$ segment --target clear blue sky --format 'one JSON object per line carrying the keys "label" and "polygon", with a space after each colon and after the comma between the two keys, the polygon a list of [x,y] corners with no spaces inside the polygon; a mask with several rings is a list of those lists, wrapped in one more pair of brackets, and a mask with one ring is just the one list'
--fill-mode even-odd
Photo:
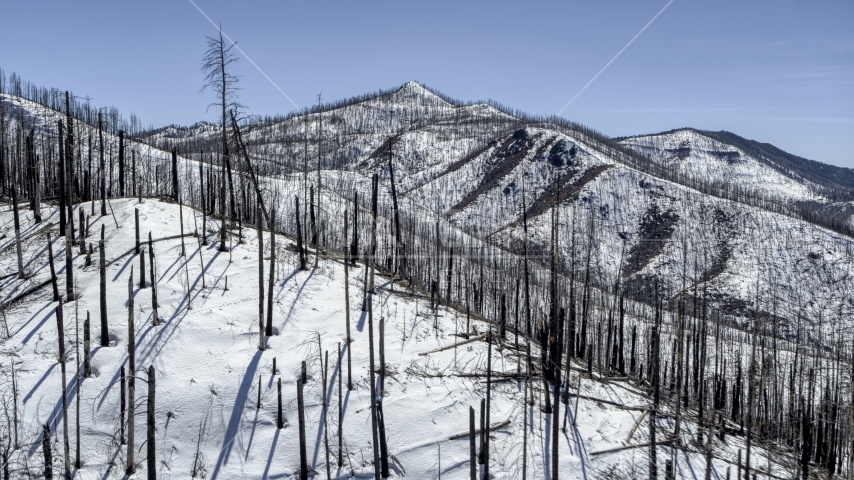
{"label": "clear blue sky", "polygon": [[[417,80],[459,99],[493,99],[531,113],[555,114],[665,6],[669,0],[544,2],[390,2],[217,1],[194,0],[300,106],[309,105],[321,91],[325,99],[337,99]],[[797,155],[854,168],[854,1],[716,1],[676,0],[562,114],[613,136],[656,132],[686,126],[715,130],[728,130],[751,139],[768,142]],[[116,106],[125,113],[135,112],[146,125],[185,124],[215,117],[205,111],[211,95],[199,93],[203,75],[199,69],[207,35],[215,35],[215,29],[188,0],[127,2],[90,1],[5,2],[0,22],[0,68],[41,85],[68,89],[81,96],[92,96],[96,104]],[[244,58],[236,68],[241,76],[241,100],[256,114],[285,113],[295,108]]]}

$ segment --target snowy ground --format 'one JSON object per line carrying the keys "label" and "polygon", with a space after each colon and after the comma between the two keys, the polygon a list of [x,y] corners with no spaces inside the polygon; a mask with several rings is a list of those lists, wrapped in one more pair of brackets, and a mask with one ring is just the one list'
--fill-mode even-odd
{"label": "snowy ground", "polygon": [[[278,236],[274,310],[274,334],[263,352],[258,349],[258,243],[254,231],[244,228],[245,244],[234,245],[230,254],[217,252],[215,222],[208,222],[211,245],[200,248],[198,237],[185,236],[186,257],[180,257],[181,239],[155,241],[161,326],[151,327],[151,288],[138,289],[139,258],[127,252],[134,247],[134,209],[138,207],[143,237],[151,230],[154,240],[179,234],[178,206],[147,199],[142,205],[131,199],[112,201],[113,216],[92,218],[88,241],[96,245],[102,224],[106,229],[107,283],[111,347],[98,348],[98,253],[93,254],[93,267],[84,268],[84,258],[75,247],[74,267],[79,299],[65,304],[71,451],[74,455],[74,413],[79,401],[83,467],[76,478],[123,478],[125,447],[119,445],[119,369],[128,363],[128,279],[133,271],[137,377],[143,379],[149,364],[157,370],[157,466],[159,478],[189,478],[198,449],[206,478],[293,478],[299,464],[296,382],[302,360],[307,361],[309,380],[306,386],[308,463],[321,479],[326,475],[322,398],[329,398],[328,434],[333,478],[370,477],[372,472],[369,390],[367,315],[360,311],[363,267],[350,270],[353,391],[346,388],[345,319],[344,268],[340,262],[324,259],[316,270],[298,271],[290,239]],[[469,438],[448,439],[468,431],[469,405],[478,407],[485,390],[486,343],[480,340],[453,348],[465,326],[465,316],[443,308],[433,312],[428,301],[413,293],[390,293],[388,279],[378,276],[379,293],[374,305],[375,329],[384,320],[387,375],[383,400],[392,473],[397,478],[469,478]],[[4,405],[11,405],[11,361],[16,362],[20,448],[12,457],[13,467],[37,474],[42,469],[41,424],[51,425],[55,472],[62,472],[62,424],[55,304],[49,285],[5,310],[0,358]],[[594,453],[622,446],[649,400],[628,382],[580,379],[580,394],[636,408],[630,409],[576,397],[577,388],[570,389],[570,428],[559,436],[561,478],[610,478],[616,472],[629,478],[646,473],[648,447],[607,454]],[[534,381],[537,406],[524,405],[524,383],[501,378],[501,372],[516,373],[518,356],[510,336],[506,345],[493,350],[493,370],[497,376],[491,410],[491,423],[503,425],[492,433],[491,472],[495,478],[521,478],[523,423],[528,415],[528,478],[549,478],[551,417],[540,410],[541,385]],[[56,209],[38,226],[23,211],[24,261],[30,279],[18,281],[11,210],[0,207],[0,301],[5,303],[30,286],[49,278],[45,231],[52,231],[61,294],[64,288],[64,243],[56,239]],[[676,455],[678,478],[703,478],[705,466],[704,448],[691,443],[685,435],[685,447]],[[75,387],[74,366],[82,352],[82,324],[88,310],[92,314],[93,375]],[[143,478],[145,470],[145,382],[136,382],[136,476]],[[715,441],[714,478],[726,478],[727,461],[734,462],[742,439],[728,435],[725,445]],[[286,428],[276,429],[277,380],[281,379]],[[185,232],[201,226],[201,217],[186,207],[183,211]],[[338,417],[339,358],[344,360],[343,418]],[[323,392],[320,353],[329,351],[329,388]],[[644,418],[628,444],[646,444],[648,427]],[[343,422],[344,465],[336,465],[339,421]],[[755,449],[754,464],[764,471],[768,462],[762,449]],[[658,452],[660,475],[672,450],[662,445]],[[659,440],[672,431],[672,419],[659,421]],[[771,467],[775,475],[789,479],[786,469],[775,463]],[[487,324],[473,320],[472,329],[482,334]],[[693,433],[697,427],[689,419],[683,429]],[[262,397],[260,410],[255,405],[259,383]],[[270,265],[269,252],[265,254],[265,282]],[[570,385],[578,385],[578,373],[573,373]],[[277,359],[278,375],[272,373],[273,358]]]}

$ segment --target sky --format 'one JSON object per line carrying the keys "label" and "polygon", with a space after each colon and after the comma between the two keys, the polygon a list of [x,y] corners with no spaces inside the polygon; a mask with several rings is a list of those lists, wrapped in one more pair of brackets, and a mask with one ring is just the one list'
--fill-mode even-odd
{"label": "sky", "polygon": [[234,68],[240,78],[240,100],[254,114],[273,115],[313,104],[320,93],[325,100],[342,99],[415,80],[460,100],[492,100],[534,114],[558,114],[614,137],[650,133],[685,127],[729,131],[750,139],[770,143],[796,155],[854,169],[854,1],[814,1],[670,0],[529,2],[389,1],[338,2],[173,0],[140,2],[88,0],[84,1],[6,2],[0,21],[0,68],[39,85],[66,89],[99,105],[115,106],[125,114],[136,113],[145,125],[191,124],[200,120],[215,120],[215,110],[206,111],[213,94],[200,92],[204,77],[200,69],[206,36],[217,35],[216,23],[246,53]]}

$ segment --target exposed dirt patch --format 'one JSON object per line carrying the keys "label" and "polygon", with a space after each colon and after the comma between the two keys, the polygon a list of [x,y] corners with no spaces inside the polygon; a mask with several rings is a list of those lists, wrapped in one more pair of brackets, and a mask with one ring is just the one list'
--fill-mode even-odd
{"label": "exposed dirt patch", "polygon": [[730,244],[730,240],[735,235],[729,230],[732,230],[731,220],[723,210],[715,208],[713,215],[713,227],[720,239],[717,245],[715,254],[711,264],[703,273],[699,282],[708,282],[714,279],[724,272],[728,262],[732,255],[733,248]]}
{"label": "exposed dirt patch", "polygon": [[[573,181],[562,184],[560,190],[560,197],[561,201],[574,198],[585,185],[593,181],[601,174],[615,165],[605,164],[593,167],[583,172],[581,176]],[[531,205],[527,211],[528,217],[533,218],[545,212],[553,205],[556,198],[557,190],[556,182],[553,182]],[[577,170],[568,170],[566,177],[571,178],[577,174]],[[517,223],[522,222],[519,219]]]}
{"label": "exposed dirt patch", "polygon": [[623,275],[627,278],[643,269],[650,261],[662,252],[667,241],[672,235],[675,225],[680,217],[672,210],[663,211],[654,203],[647,210],[638,228],[638,242],[629,249],[628,256],[623,269]]}
{"label": "exposed dirt patch", "polygon": [[526,130],[519,130],[501,144],[487,171],[483,176],[479,185],[451,209],[456,210],[461,210],[474,202],[482,195],[499,186],[501,181],[526,158],[538,140],[542,137],[542,132],[530,136]]}

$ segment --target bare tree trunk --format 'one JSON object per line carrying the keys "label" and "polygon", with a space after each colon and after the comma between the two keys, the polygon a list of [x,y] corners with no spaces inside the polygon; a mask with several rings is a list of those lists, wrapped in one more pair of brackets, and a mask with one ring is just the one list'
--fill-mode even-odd
{"label": "bare tree trunk", "polygon": [[157,480],[157,470],[155,440],[155,399],[156,395],[155,372],[153,365],[150,365],[148,371],[148,387],[147,410],[147,439],[146,443],[147,449],[147,476],[148,480]]}
{"label": "bare tree trunk", "polygon": [[50,429],[49,425],[45,424],[43,426],[43,432],[42,447],[44,458],[44,478],[47,480],[53,480],[53,468],[52,453],[50,439]]}
{"label": "bare tree trunk", "polygon": [[[343,443],[343,414],[342,391],[342,364],[341,345],[339,341],[338,346],[338,379],[338,452],[337,463],[339,467],[343,466],[343,451],[342,447]],[[346,240],[346,235],[344,237]]]}
{"label": "bare tree trunk", "polygon": [[73,236],[70,218],[66,225],[66,238],[65,242],[66,248],[66,297],[68,301],[73,301],[75,298],[74,290],[73,269],[72,246],[72,240]]}
{"label": "bare tree trunk", "polygon": [[[280,429],[284,428],[283,419],[282,400],[281,387],[282,385],[281,378],[278,379],[277,388],[278,399],[277,408],[277,428]],[[260,404],[260,378],[259,380],[259,406]]]}
{"label": "bare tree trunk", "polygon": [[53,251],[52,246],[52,240],[48,231],[47,236],[47,240],[49,263],[49,267],[50,271],[53,294],[53,301],[59,301],[59,297],[57,277],[55,268]]}
{"label": "bare tree trunk", "polygon": [[61,297],[55,311],[57,325],[58,343],[62,382],[61,395],[63,418],[63,437],[65,477],[70,479],[71,477],[69,440],[68,435],[67,385],[66,380],[66,359],[64,333],[63,302]]}
{"label": "bare tree trunk", "polygon": [[59,236],[63,236],[66,231],[66,191],[65,146],[64,124],[62,120],[57,121],[58,135],[58,151],[59,149],[57,174],[59,209]]}
{"label": "bare tree trunk", "polygon": [[106,171],[104,150],[102,114],[99,110],[98,116],[99,152],[99,186],[101,210],[101,216],[107,216],[106,199],[106,179],[105,175]]}
{"label": "bare tree trunk", "polygon": [[83,375],[85,379],[91,377],[91,355],[90,351],[91,347],[90,318],[90,314],[87,309],[87,314],[86,319],[84,322],[84,362]]}
{"label": "bare tree trunk", "polygon": [[476,416],[474,408],[470,405],[469,416],[470,440],[470,480],[477,480],[477,464],[476,444],[475,439],[476,435],[475,422],[475,416]]}
{"label": "bare tree trunk", "polygon": [[350,254],[351,266],[355,266],[358,256],[358,239],[359,241],[358,232],[358,194],[354,188],[353,209],[354,216],[353,225],[353,232],[352,241],[350,247]]}
{"label": "bare tree trunk", "polygon": [[129,368],[128,387],[128,411],[127,428],[128,438],[126,456],[126,468],[125,473],[129,475],[135,472],[134,455],[135,451],[134,442],[135,408],[135,336],[134,313],[133,276],[133,265],[131,269],[128,282],[128,364]]}
{"label": "bare tree trunk", "polygon": [[171,158],[172,180],[172,197],[176,203],[179,198],[179,182],[178,178],[177,155],[177,148],[173,147],[171,151]]}
{"label": "bare tree trunk", "polygon": [[21,238],[20,233],[21,229],[20,226],[17,191],[15,184],[12,188],[13,215],[16,240],[16,246],[18,269],[18,279],[24,279],[25,277],[23,263]]}
{"label": "bare tree trunk", "polygon": [[266,330],[266,335],[271,336],[273,335],[273,303],[275,276],[276,254],[275,221],[275,209],[272,209],[268,226],[270,231],[270,263],[268,283]]}
{"label": "bare tree trunk", "polygon": [[209,243],[207,239],[206,221],[208,206],[206,202],[204,182],[204,167],[203,152],[201,153],[199,163],[199,180],[200,202],[203,215],[202,229],[201,233],[202,239],[202,245],[207,246]]}
{"label": "bare tree trunk", "polygon": [[299,260],[299,270],[306,270],[306,264],[305,251],[303,243],[301,224],[300,215],[299,200],[298,196],[295,196],[296,220],[296,227],[297,245]]}
{"label": "bare tree trunk", "polygon": [[329,452],[328,429],[328,349],[325,353],[325,358],[323,372],[323,414],[324,436],[324,444],[326,460],[327,479],[331,480],[331,465]]}
{"label": "bare tree trunk", "polygon": [[299,437],[300,468],[299,479],[301,480],[308,480],[308,472],[306,447],[306,434],[304,414],[303,385],[303,379],[297,379],[298,407]]}
{"label": "bare tree trunk", "polygon": [[157,299],[157,281],[155,265],[155,254],[153,246],[152,235],[149,230],[148,239],[148,245],[149,263],[152,292],[152,326],[159,326],[158,307],[159,307]]}
{"label": "bare tree trunk", "polygon": [[101,234],[101,238],[99,241],[99,253],[100,293],[100,345],[103,347],[109,347],[109,342],[108,324],[107,311],[106,288],[105,254],[104,233],[104,226],[102,223]]}
{"label": "bare tree trunk", "polygon": [[375,280],[377,237],[377,220],[378,206],[377,202],[378,192],[378,174],[374,173],[372,180],[372,193],[371,208],[372,212],[371,235],[371,244],[368,259],[370,266],[370,279],[367,302],[369,325],[370,358],[371,380],[372,417],[374,432],[374,445],[375,477],[379,478],[383,473],[383,467],[387,462],[387,452],[380,452],[384,445],[385,441],[384,429],[381,429],[381,414],[378,410],[378,404],[381,400],[376,391],[376,383],[375,379],[376,369],[374,361],[373,316],[373,297],[375,293]]}
{"label": "bare tree trunk", "polygon": [[[264,308],[264,275],[263,252],[263,243],[262,216],[259,210],[256,216],[256,229],[258,238],[259,264],[258,268],[259,272],[259,294],[258,298],[259,330],[259,350],[263,351],[266,349],[265,342]],[[272,325],[270,325],[270,330],[272,329]]]}
{"label": "bare tree trunk", "polygon": [[125,194],[125,175],[126,177],[125,168],[124,145],[124,131],[120,129],[118,133],[119,139],[118,155],[119,179],[119,196],[124,198]]}
{"label": "bare tree trunk", "polygon": [[348,235],[348,218],[347,211],[345,208],[344,215],[344,239],[345,243],[344,250],[344,275],[345,311],[346,333],[347,352],[348,370],[347,374],[348,378],[348,391],[352,391],[352,365],[351,360],[352,340],[350,330],[350,313],[349,280],[349,273],[350,261],[348,249],[346,242]]}
{"label": "bare tree trunk", "polygon": [[119,421],[120,429],[120,441],[121,445],[127,445],[126,432],[126,424],[127,394],[126,389],[127,383],[126,374],[126,370],[123,365],[120,370],[120,411],[119,409],[120,417]]}

